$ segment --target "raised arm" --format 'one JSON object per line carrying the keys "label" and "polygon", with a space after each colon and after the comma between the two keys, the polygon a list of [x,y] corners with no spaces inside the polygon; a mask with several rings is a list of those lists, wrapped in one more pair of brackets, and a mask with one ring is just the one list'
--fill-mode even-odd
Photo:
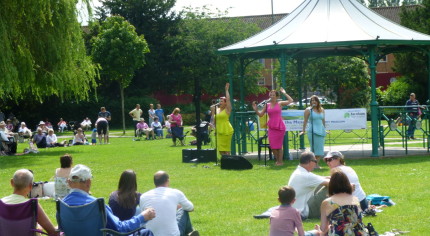
{"label": "raised arm", "polygon": [[225,88],[226,105],[226,109],[225,109],[227,114],[230,115],[232,108],[232,106],[230,100],[229,87],[229,83],[226,83]]}
{"label": "raised arm", "polygon": [[280,91],[287,99],[287,101],[284,100],[279,102],[279,105],[282,106],[286,106],[294,101],[293,100],[285,91],[284,88],[283,89],[281,86]]}
{"label": "raised arm", "polygon": [[267,104],[264,106],[262,111],[258,111],[257,104],[255,100],[252,104],[253,109],[259,117],[261,117],[265,114],[266,110]]}

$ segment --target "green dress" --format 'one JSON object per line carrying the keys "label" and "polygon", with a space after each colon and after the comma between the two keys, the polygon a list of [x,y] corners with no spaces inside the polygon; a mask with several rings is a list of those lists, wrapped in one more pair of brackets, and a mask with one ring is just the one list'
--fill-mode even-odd
{"label": "green dress", "polygon": [[234,132],[234,130],[232,126],[229,121],[229,116],[224,109],[215,116],[216,133],[217,143],[217,150],[220,151],[226,151],[230,152],[231,150],[231,139]]}

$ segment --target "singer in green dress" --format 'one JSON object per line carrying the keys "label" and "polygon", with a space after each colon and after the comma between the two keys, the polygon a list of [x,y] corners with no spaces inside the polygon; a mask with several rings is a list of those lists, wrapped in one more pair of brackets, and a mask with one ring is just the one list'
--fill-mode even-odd
{"label": "singer in green dress", "polygon": [[[216,135],[217,149],[221,155],[230,155],[231,147],[231,141],[234,130],[230,122],[229,123],[229,118],[232,108],[230,100],[229,89],[229,83],[226,83],[225,88],[225,97],[221,97],[219,103],[211,106],[211,114],[215,114],[214,120],[215,128]],[[219,108],[216,107],[219,106]]]}

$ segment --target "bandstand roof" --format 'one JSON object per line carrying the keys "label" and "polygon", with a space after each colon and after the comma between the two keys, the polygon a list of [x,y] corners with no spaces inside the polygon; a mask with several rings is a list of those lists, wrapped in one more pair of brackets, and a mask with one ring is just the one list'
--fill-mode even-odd
{"label": "bandstand roof", "polygon": [[245,54],[256,57],[272,53],[277,54],[281,51],[301,57],[328,55],[360,55],[370,46],[376,46],[381,54],[412,49],[410,46],[427,48],[430,44],[430,36],[407,28],[379,15],[356,0],[306,0],[288,15],[270,27],[249,38],[218,50],[221,55]]}

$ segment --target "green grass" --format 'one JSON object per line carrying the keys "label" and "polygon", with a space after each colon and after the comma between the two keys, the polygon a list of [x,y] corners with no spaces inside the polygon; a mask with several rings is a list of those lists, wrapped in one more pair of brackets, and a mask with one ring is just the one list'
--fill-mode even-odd
{"label": "green grass", "polygon": [[[171,139],[148,141],[134,141],[130,138],[111,138],[111,145],[79,146],[41,150],[39,154],[31,154],[20,156],[0,156],[0,196],[11,195],[10,179],[16,169],[27,168],[34,170],[36,182],[52,179],[55,170],[59,165],[59,157],[67,152],[73,156],[74,164],[85,164],[92,169],[94,178],[91,191],[94,196],[108,198],[110,192],[116,190],[120,173],[126,169],[132,169],[136,171],[138,179],[138,190],[142,193],[153,188],[152,176],[157,170],[165,170],[170,174],[171,187],[181,189],[195,205],[195,210],[191,215],[194,226],[203,235],[215,236],[222,235],[268,235],[269,219],[255,220],[252,215],[260,214],[270,207],[277,205],[277,190],[288,182],[288,178],[298,164],[298,160],[288,161],[284,167],[274,167],[271,160],[266,168],[263,161],[251,160],[255,167],[251,170],[241,171],[222,170],[213,163],[190,164],[182,163],[182,147],[170,147]],[[430,194],[430,156],[409,156],[398,158],[380,158],[347,160],[347,164],[356,170],[366,194],[376,193],[390,196],[397,205],[385,209],[375,217],[364,217],[365,222],[372,222],[378,232],[382,233],[394,228],[411,231],[410,235],[426,235],[430,218],[430,203],[427,199]],[[52,221],[55,222],[55,204],[53,200],[42,200],[41,203]],[[312,229],[320,220],[308,220],[303,223],[306,230]],[[324,168],[316,174],[329,175],[328,168]],[[25,146],[21,143],[18,148],[20,152]]]}

